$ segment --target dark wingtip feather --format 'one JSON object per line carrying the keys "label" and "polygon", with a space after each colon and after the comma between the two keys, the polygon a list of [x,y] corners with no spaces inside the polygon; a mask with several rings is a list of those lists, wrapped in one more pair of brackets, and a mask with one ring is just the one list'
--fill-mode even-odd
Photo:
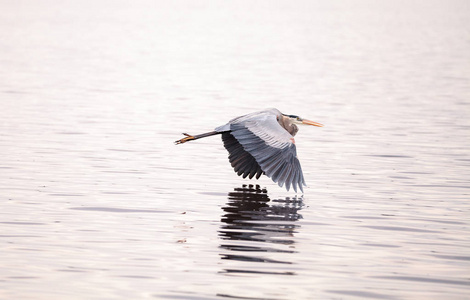
{"label": "dark wingtip feather", "polygon": [[222,135],[222,139],[225,147],[229,153],[229,160],[234,170],[238,176],[245,178],[249,176],[250,179],[257,175],[256,180],[260,177],[263,172],[261,168],[253,156],[243,148],[243,147],[233,135],[228,132],[224,132]]}

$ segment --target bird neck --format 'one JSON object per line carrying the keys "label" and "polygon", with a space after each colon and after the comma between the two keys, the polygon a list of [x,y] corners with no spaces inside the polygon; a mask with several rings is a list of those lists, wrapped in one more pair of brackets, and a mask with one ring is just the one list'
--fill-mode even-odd
{"label": "bird neck", "polygon": [[298,128],[289,117],[282,115],[278,118],[278,120],[279,124],[288,132],[293,136],[295,136],[298,131]]}

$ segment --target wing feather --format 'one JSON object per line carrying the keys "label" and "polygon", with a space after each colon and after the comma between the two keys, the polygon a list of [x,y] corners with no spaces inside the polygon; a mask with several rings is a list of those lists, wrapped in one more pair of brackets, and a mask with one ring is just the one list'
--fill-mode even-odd
{"label": "wing feather", "polygon": [[260,170],[260,166],[256,163],[253,163],[249,173],[249,179],[252,179],[256,174],[258,170],[258,167]]}
{"label": "wing feather", "polygon": [[[288,176],[288,172],[290,172],[290,164],[287,162],[285,162],[282,167],[281,171],[280,171],[278,179],[279,183],[283,185],[285,183]],[[286,186],[287,188],[287,183]]]}
{"label": "wing feather", "polygon": [[291,186],[292,182],[292,174],[293,174],[292,170],[292,166],[290,165],[288,166],[289,170],[288,173],[287,173],[285,181],[286,185],[286,189],[289,190]]}

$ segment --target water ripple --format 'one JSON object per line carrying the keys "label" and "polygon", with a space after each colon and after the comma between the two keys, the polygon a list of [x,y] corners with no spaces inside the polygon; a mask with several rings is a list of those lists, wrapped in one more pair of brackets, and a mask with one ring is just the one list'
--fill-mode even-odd
{"label": "water ripple", "polygon": [[121,208],[101,207],[72,207],[71,210],[93,211],[107,212],[122,213],[164,213],[165,211],[150,210],[140,209],[127,209]]}

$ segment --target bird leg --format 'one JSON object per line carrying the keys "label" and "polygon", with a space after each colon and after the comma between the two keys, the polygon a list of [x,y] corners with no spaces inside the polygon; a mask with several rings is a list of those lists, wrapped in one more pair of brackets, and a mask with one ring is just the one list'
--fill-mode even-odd
{"label": "bird leg", "polygon": [[179,140],[175,141],[175,144],[181,144],[189,141],[198,139],[222,133],[222,132],[213,131],[211,132],[193,136],[186,133],[183,133],[186,137]]}
{"label": "bird leg", "polygon": [[194,140],[195,138],[195,137],[186,133],[184,133],[182,134],[186,136],[186,137],[179,140],[175,141],[175,144],[181,144],[191,140]]}

